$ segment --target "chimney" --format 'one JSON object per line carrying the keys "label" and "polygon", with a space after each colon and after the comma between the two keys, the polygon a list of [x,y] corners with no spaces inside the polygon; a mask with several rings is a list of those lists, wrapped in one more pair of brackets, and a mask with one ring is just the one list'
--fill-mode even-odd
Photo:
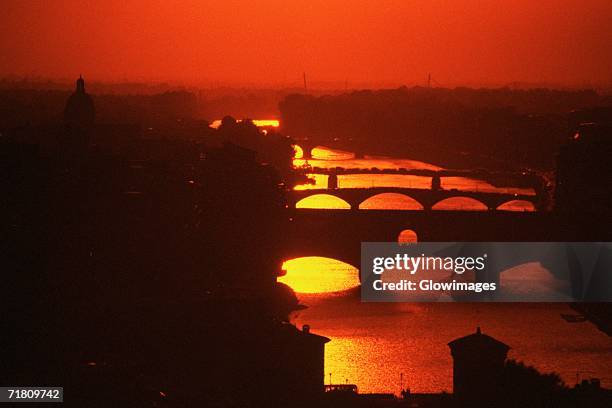
{"label": "chimney", "polygon": [[310,326],[306,324],[304,325],[303,325],[302,329],[303,333],[308,334],[310,333]]}

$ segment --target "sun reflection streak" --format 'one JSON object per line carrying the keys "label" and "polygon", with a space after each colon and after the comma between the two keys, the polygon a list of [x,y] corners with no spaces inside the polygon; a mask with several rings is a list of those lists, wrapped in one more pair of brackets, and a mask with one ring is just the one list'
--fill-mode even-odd
{"label": "sun reflection streak", "polygon": [[301,200],[296,203],[296,208],[326,209],[342,209],[349,210],[351,206],[347,202],[335,196],[328,194],[316,194],[305,198]]}
{"label": "sun reflection streak", "polygon": [[296,293],[324,293],[344,291],[359,286],[358,270],[351,265],[331,258],[317,257],[305,257],[288,260],[283,263],[282,269],[286,271],[285,275],[278,278],[278,282],[284,283],[292,288]]}

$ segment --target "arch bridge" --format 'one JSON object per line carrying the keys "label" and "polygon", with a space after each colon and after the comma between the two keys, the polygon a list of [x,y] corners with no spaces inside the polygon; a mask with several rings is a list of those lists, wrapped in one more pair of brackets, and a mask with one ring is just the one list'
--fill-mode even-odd
{"label": "arch bridge", "polygon": [[351,210],[358,210],[360,205],[370,198],[383,194],[399,194],[416,201],[424,210],[432,210],[436,204],[450,198],[466,198],[475,200],[483,204],[489,210],[497,210],[501,205],[514,201],[526,201],[532,203],[535,209],[541,209],[542,205],[538,195],[532,195],[491,192],[467,191],[453,189],[449,190],[441,189],[422,189],[402,187],[373,187],[371,188],[314,189],[300,190],[295,190],[289,193],[288,198],[288,203],[290,208],[296,208],[296,205],[303,199],[323,194],[332,196],[340,199],[347,203]]}
{"label": "arch bridge", "polygon": [[469,242],[522,241],[526,242],[541,241],[554,241],[559,239],[558,220],[548,212],[533,212],[527,213],[476,211],[408,211],[386,210],[354,211],[311,209],[292,210],[288,231],[283,241],[283,255],[285,259],[291,259],[310,256],[320,256],[335,259],[359,268],[361,260],[361,242],[400,242],[403,233],[409,232],[414,241],[425,242]]}
{"label": "arch bridge", "polygon": [[318,143],[313,140],[307,139],[299,139],[295,140],[297,145],[302,151],[302,159],[308,160],[313,158],[313,150],[318,147],[328,147],[333,149],[337,149],[349,151],[353,153],[356,158],[364,158],[365,152],[357,147],[354,143],[347,144],[346,142],[336,141],[331,140],[327,141],[323,141]]}
{"label": "arch bridge", "polygon": [[[591,228],[585,229],[582,222],[569,222],[564,215],[551,212],[457,211],[407,211],[385,210],[353,211],[312,209],[290,210],[290,220],[287,232],[283,239],[283,255],[286,260],[308,256],[320,256],[335,259],[359,268],[361,261],[361,243],[366,242],[395,242],[402,241],[402,235],[407,232],[411,241],[426,242],[520,242],[527,246],[531,242],[608,242],[612,240],[612,232],[605,223],[591,224]],[[511,257],[499,262],[509,262],[505,267],[510,267],[533,261],[545,262],[557,256],[541,258],[541,254],[527,256],[521,258]],[[608,287],[610,280],[609,275],[605,269],[598,278],[599,286]],[[499,281],[499,270],[492,275],[487,276],[488,281]],[[583,291],[582,282],[572,288]],[[580,221],[581,214],[575,214]],[[596,285],[591,284],[596,292]]]}

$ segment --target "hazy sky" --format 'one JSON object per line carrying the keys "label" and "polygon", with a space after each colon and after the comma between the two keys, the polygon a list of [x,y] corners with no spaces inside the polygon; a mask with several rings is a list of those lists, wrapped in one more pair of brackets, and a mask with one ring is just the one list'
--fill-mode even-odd
{"label": "hazy sky", "polygon": [[334,81],[338,83],[403,84],[425,83],[428,71],[440,85],[474,84],[502,84],[515,81],[575,85],[612,82],[612,0],[509,0],[505,1],[447,0],[244,0],[194,1],[128,0],[2,0],[0,15],[0,76],[11,74],[71,79],[80,73],[93,80],[166,80],[197,84],[217,83],[301,85],[303,70],[311,81]]}

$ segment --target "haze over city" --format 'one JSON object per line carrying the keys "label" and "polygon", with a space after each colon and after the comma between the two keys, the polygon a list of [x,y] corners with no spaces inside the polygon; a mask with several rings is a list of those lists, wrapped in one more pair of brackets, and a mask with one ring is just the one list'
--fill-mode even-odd
{"label": "haze over city", "polygon": [[436,86],[501,86],[516,83],[536,85],[579,87],[609,87],[612,68],[612,55],[606,51],[612,39],[612,4],[605,0],[486,1],[322,0],[301,1],[265,0],[251,2],[225,1],[120,1],[90,2],[63,0],[27,2],[6,0],[0,20],[0,76],[70,79],[82,72],[95,81],[169,81],[188,85],[273,86],[303,86],[303,71],[313,85],[371,87],[425,84],[429,72]]}
{"label": "haze over city", "polygon": [[612,96],[612,0],[600,0],[3,0],[0,7],[0,222],[2,233],[0,307],[7,317],[0,340],[0,402],[64,402],[66,407],[407,408],[604,408],[612,407]]}

